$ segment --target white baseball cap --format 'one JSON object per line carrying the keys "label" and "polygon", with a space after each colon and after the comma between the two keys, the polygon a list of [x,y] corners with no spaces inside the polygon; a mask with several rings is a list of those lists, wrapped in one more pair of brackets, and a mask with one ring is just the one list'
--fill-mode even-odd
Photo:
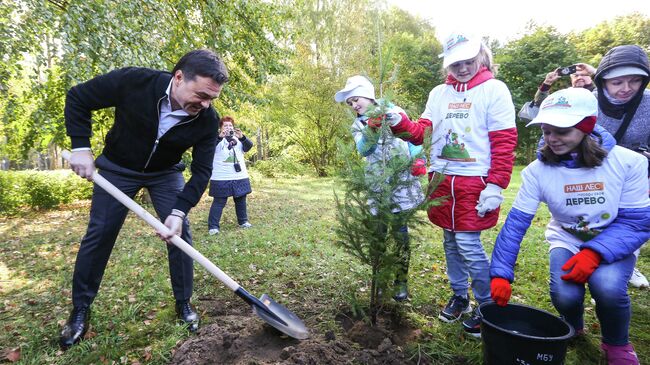
{"label": "white baseball cap", "polygon": [[587,117],[598,115],[598,103],[596,97],[589,91],[581,87],[577,87],[559,90],[553,93],[546,98],[541,104],[539,112],[535,118],[525,126],[545,124],[561,128],[573,127]]}
{"label": "white baseball cap", "polygon": [[648,76],[647,72],[640,68],[632,66],[622,66],[616,67],[611,69],[605,73],[602,77],[604,79],[610,79],[618,77],[623,76],[633,75]]}
{"label": "white baseball cap", "polygon": [[370,81],[366,77],[358,75],[354,75],[356,76],[349,77],[344,88],[335,94],[335,102],[345,102],[348,98],[356,96],[359,97],[363,97],[374,100],[375,98],[375,92],[374,87]]}
{"label": "white baseball cap", "polygon": [[443,53],[439,54],[439,57],[444,57],[443,64],[443,69],[454,63],[459,61],[471,59],[475,57],[479,54],[481,47],[481,39],[462,33],[453,33],[447,37],[443,45]]}

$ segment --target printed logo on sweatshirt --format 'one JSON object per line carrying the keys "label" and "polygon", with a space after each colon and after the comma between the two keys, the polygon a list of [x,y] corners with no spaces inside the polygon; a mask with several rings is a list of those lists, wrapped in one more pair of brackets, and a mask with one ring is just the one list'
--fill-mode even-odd
{"label": "printed logo on sweatshirt", "polygon": [[592,239],[598,235],[602,231],[598,229],[590,228],[590,224],[595,222],[590,222],[587,220],[588,216],[578,216],[574,218],[576,222],[570,226],[563,226],[562,228],[577,238],[585,242]]}
{"label": "printed logo on sweatshirt", "polygon": [[574,223],[569,225],[563,225],[563,229],[579,239],[586,242],[599,234],[601,230],[593,227],[603,226],[603,222],[610,220],[612,215],[607,211],[605,193],[605,183],[601,181],[588,182],[564,185],[564,189],[566,206],[580,209],[587,208],[597,214],[590,213],[589,215],[581,215],[573,217]]}
{"label": "printed logo on sweatshirt", "polygon": [[[460,135],[456,132],[451,129],[449,129],[445,136],[445,143],[439,156],[437,157],[439,158],[451,161],[476,162],[476,158],[471,157],[463,141],[464,135]],[[466,127],[465,132],[470,133],[472,128]]]}
{"label": "printed logo on sweatshirt", "polygon": [[590,182],[564,185],[564,193],[568,195],[566,199],[566,206],[593,205],[600,205],[605,204],[604,190],[605,186],[604,182],[595,181],[597,182]]}
{"label": "printed logo on sweatshirt", "polygon": [[448,105],[448,109],[470,109],[472,104],[471,102],[462,102],[460,103],[449,103]]}
{"label": "printed logo on sweatshirt", "polygon": [[471,107],[472,103],[470,102],[453,102],[448,104],[448,111],[444,119],[465,119],[469,118],[469,111]]}
{"label": "printed logo on sweatshirt", "polygon": [[587,182],[589,183],[572,184],[564,186],[564,192],[567,193],[585,192],[592,191],[600,191],[604,190],[604,182]]}

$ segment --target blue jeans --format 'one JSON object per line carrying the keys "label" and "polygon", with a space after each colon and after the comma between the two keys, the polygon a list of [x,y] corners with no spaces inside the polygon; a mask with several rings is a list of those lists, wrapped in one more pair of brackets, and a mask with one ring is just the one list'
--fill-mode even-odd
{"label": "blue jeans", "polygon": [[[596,302],[596,314],[600,323],[603,343],[611,345],[625,345],[629,343],[628,333],[631,315],[630,299],[627,292],[627,285],[636,262],[636,257],[632,254],[611,264],[601,263],[588,280],[588,284],[591,295]],[[561,269],[568,259],[575,255],[568,250],[563,248],[555,248],[550,251],[550,294],[552,302],[557,311],[577,330],[584,328],[583,320],[585,285],[563,280],[561,276],[568,272]]]}
{"label": "blue jeans", "polygon": [[481,232],[452,232],[444,229],[444,245],[447,267],[447,272],[453,292],[457,295],[466,296],[469,286],[468,280],[471,276],[471,286],[476,301],[480,304],[491,300],[490,290],[489,261],[482,244],[480,237]]}
{"label": "blue jeans", "polygon": [[[208,226],[210,230],[215,228],[220,229],[220,221],[222,214],[223,209],[226,204],[228,197],[214,197],[213,203],[210,208],[208,219]],[[233,197],[238,224],[243,224],[248,222],[247,213],[246,198],[247,194],[239,197]]]}

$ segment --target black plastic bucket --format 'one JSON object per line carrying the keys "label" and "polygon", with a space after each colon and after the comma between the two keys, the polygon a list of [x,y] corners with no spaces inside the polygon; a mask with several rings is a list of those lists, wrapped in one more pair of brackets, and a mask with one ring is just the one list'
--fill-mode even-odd
{"label": "black plastic bucket", "polygon": [[489,365],[535,365],[539,364],[547,365],[564,364],[568,341],[574,334],[574,330],[571,325],[564,320],[548,312],[528,306],[516,304],[509,304],[504,307],[499,306],[492,302],[480,304],[479,311],[482,318],[481,329],[481,334],[483,345],[483,363]]}

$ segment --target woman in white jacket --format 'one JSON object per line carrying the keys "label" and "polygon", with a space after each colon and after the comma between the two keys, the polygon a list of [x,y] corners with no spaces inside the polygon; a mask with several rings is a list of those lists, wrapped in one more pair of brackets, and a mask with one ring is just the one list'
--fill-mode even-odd
{"label": "woman in white jacket", "polygon": [[214,157],[209,193],[214,199],[210,209],[208,220],[209,235],[214,235],[220,232],[220,221],[223,209],[229,197],[233,197],[238,223],[241,228],[249,228],[253,225],[248,222],[246,199],[247,195],[252,191],[244,159],[244,153],[250,150],[254,144],[242,132],[239,128],[234,128],[234,118],[225,115],[221,120],[221,126]]}

